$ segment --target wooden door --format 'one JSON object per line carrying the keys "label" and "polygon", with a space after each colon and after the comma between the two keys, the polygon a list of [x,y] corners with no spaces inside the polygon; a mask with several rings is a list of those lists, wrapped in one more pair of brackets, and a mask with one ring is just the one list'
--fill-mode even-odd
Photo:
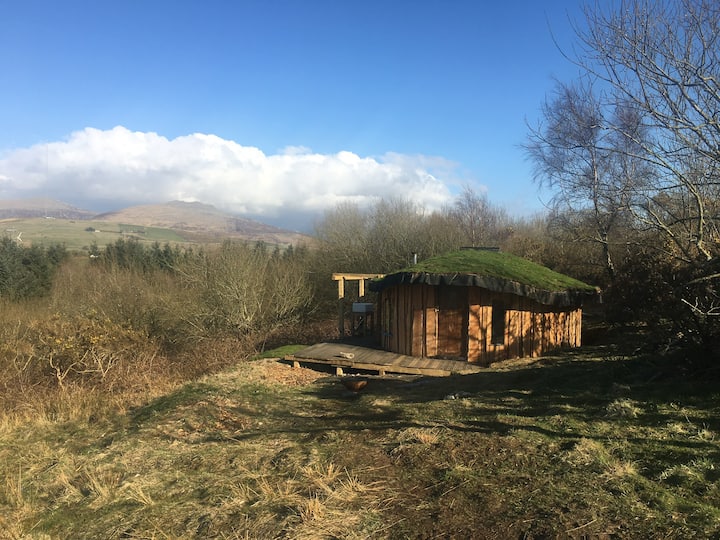
{"label": "wooden door", "polygon": [[438,339],[437,356],[444,358],[465,358],[467,354],[468,299],[467,288],[460,286],[440,286],[438,293],[438,322],[437,333]]}

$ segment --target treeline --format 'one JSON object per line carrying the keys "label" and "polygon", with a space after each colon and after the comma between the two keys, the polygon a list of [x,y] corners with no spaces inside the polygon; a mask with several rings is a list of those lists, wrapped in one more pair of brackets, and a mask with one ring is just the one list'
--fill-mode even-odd
{"label": "treeline", "polygon": [[36,245],[29,247],[24,246],[19,243],[5,237],[0,239],[0,299],[15,301],[27,298],[45,295],[49,293],[52,285],[54,275],[58,267],[68,256],[64,246],[55,244],[48,246]]}
{"label": "treeline", "polygon": [[660,346],[676,341],[712,345],[718,318],[701,313],[701,305],[713,305],[714,293],[703,276],[713,272],[713,260],[699,266],[683,265],[663,251],[664,237],[653,230],[641,230],[628,216],[615,221],[606,242],[597,242],[595,214],[584,210],[555,207],[551,213],[527,218],[513,217],[468,186],[447,207],[431,212],[406,199],[381,200],[368,208],[345,203],[327,211],[317,224],[312,246],[277,247],[259,243],[226,242],[214,247],[147,244],[124,238],[103,247],[91,246],[88,264],[71,264],[53,287],[53,277],[68,255],[62,246],[24,247],[5,238],[0,245],[0,295],[8,300],[47,295],[61,313],[76,305],[108,316],[111,320],[144,331],[166,349],[178,350],[188,344],[225,335],[259,348],[300,337],[309,324],[336,316],[336,287],[330,276],[336,272],[388,273],[408,266],[416,255],[420,260],[465,246],[495,246],[600,287],[603,291],[602,315],[608,325],[644,325],[654,333],[648,340]]}
{"label": "treeline", "polygon": [[608,283],[602,262],[602,253],[598,246],[589,242],[579,242],[545,213],[527,217],[513,217],[503,208],[492,203],[485,193],[479,193],[466,186],[450,205],[437,211],[427,211],[411,201],[398,199],[382,200],[370,207],[364,208],[351,204],[344,204],[328,211],[316,227],[317,256],[314,262],[313,274],[320,299],[332,302],[335,289],[327,285],[333,272],[387,273],[409,266],[415,255],[420,260],[468,246],[481,247],[496,247],[559,271],[591,284],[604,288]]}
{"label": "treeline", "polygon": [[94,242],[89,249],[90,258],[97,264],[142,272],[148,272],[159,270],[172,272],[181,264],[203,254],[202,250],[197,251],[190,247],[172,246],[168,243],[161,245],[158,241],[148,246],[135,239],[121,238],[101,249]]}

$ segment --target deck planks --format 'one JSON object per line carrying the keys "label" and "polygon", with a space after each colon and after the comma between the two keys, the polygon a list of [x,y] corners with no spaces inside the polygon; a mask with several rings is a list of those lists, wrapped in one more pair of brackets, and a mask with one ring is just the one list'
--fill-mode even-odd
{"label": "deck planks", "polygon": [[[481,372],[481,367],[459,360],[449,360],[408,356],[386,351],[339,343],[319,343],[306,348],[285,357],[285,360],[301,363],[311,363],[328,365],[338,368],[347,368],[371,371],[377,371],[383,373],[412,374],[432,376],[447,376],[457,374],[467,374]],[[347,358],[350,354],[353,358]]]}

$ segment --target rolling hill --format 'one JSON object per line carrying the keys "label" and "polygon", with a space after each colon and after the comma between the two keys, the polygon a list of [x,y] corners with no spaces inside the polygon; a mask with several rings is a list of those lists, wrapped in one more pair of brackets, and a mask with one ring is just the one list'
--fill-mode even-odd
{"label": "rolling hill", "polygon": [[190,203],[175,201],[162,204],[140,205],[102,214],[77,208],[64,202],[48,199],[26,199],[22,200],[0,200],[0,232],[24,243],[63,243],[70,249],[84,249],[94,242],[100,245],[112,242],[120,236],[133,236],[142,241],[201,243],[212,243],[230,239],[264,242],[277,245],[306,244],[312,242],[310,237],[297,232],[282,229],[253,220],[225,213],[213,206],[196,202]]}
{"label": "rolling hill", "polygon": [[69,204],[59,201],[47,198],[34,198],[30,199],[0,200],[0,219],[21,218],[25,219],[30,218],[41,218],[46,217],[60,219],[80,220],[85,219],[91,219],[95,214],[94,212],[77,208]]}
{"label": "rolling hill", "polygon": [[308,241],[309,237],[303,234],[278,228],[253,220],[225,213],[211,205],[195,202],[174,201],[169,203],[133,206],[120,210],[95,216],[93,220],[133,224],[142,226],[172,229],[191,239],[212,241],[223,238],[235,238],[260,241],[276,244],[295,244]]}

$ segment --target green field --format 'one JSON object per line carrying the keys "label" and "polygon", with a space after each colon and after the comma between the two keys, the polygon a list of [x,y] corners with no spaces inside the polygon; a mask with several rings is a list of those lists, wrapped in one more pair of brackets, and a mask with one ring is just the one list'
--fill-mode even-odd
{"label": "green field", "polygon": [[119,238],[134,238],[141,242],[154,243],[188,243],[187,239],[174,230],[162,228],[139,226],[128,224],[101,221],[69,220],[50,218],[34,218],[32,219],[8,219],[0,221],[0,234],[16,240],[19,235],[23,245],[35,245],[39,244],[48,245],[57,243],[65,245],[68,250],[75,251],[88,250],[94,241],[100,247],[114,242]]}

